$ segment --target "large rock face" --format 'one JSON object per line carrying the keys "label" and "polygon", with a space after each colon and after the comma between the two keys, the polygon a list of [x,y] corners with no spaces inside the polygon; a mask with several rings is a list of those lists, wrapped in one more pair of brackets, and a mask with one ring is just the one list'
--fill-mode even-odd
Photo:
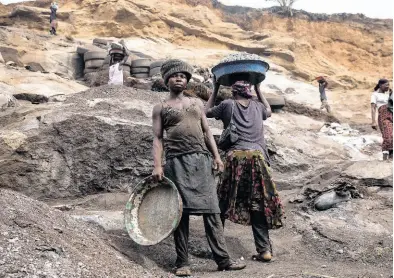
{"label": "large rock face", "polygon": [[385,162],[367,161],[360,161],[355,163],[343,171],[342,175],[345,177],[360,180],[361,183],[366,186],[372,186],[391,187],[393,186],[392,163],[389,161]]}
{"label": "large rock face", "polygon": [[150,110],[154,103],[159,103],[163,95],[151,93],[147,99],[145,94],[131,89],[106,86],[71,96],[63,105],[52,103],[42,104],[44,110],[38,111],[33,107],[27,108],[22,112],[17,111],[8,117],[0,117],[3,130],[0,134],[1,163],[0,186],[12,188],[19,191],[23,191],[34,197],[64,197],[122,188],[126,188],[131,185],[136,178],[141,178],[150,174],[152,166],[151,155],[152,134],[150,124]]}
{"label": "large rock face", "polygon": [[[117,190],[126,190],[142,178],[148,176],[152,170],[152,147],[151,112],[154,104],[161,102],[168,94],[123,87],[105,85],[75,94],[64,96],[65,102],[51,101],[35,105],[25,102],[20,107],[10,108],[0,113],[1,130],[0,135],[0,186],[22,191],[36,198],[59,198]],[[334,164],[347,159],[364,159],[368,157],[360,151],[348,151],[346,147],[323,134],[317,134],[323,123],[301,115],[293,115],[289,113],[275,114],[266,124],[267,143],[271,157],[274,174],[280,189],[291,189],[295,187],[302,187],[308,177],[314,176],[326,165]],[[210,120],[213,134],[220,135],[222,125],[219,121]]]}
{"label": "large rock face", "polygon": [[[275,9],[263,10],[224,6],[215,1],[176,1],[132,0],[120,1],[87,0],[83,1],[63,1],[58,10],[59,34],[68,34],[84,36],[135,37],[163,38],[183,46],[203,45],[215,48],[225,48],[259,54],[291,71],[296,78],[309,81],[320,75],[330,76],[330,86],[349,89],[362,88],[370,89],[380,76],[392,76],[392,21],[366,18],[361,16],[341,15],[330,16],[309,14],[302,11],[296,13],[290,20]],[[11,13],[0,18],[1,25],[14,25],[43,30],[49,27],[49,1],[34,1],[23,5],[14,5]],[[365,72],[372,62],[382,65],[372,72]]]}

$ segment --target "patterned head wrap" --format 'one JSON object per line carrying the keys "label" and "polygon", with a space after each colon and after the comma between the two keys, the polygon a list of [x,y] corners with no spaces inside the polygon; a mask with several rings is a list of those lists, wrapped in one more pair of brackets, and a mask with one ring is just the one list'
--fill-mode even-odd
{"label": "patterned head wrap", "polygon": [[253,97],[251,93],[251,84],[245,81],[237,81],[232,85],[231,90],[233,94],[234,95],[238,95],[245,98],[249,98],[248,99]]}

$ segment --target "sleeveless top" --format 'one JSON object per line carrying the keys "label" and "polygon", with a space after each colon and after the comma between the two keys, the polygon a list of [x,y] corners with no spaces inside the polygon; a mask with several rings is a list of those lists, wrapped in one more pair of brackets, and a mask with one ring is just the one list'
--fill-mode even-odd
{"label": "sleeveless top", "polygon": [[205,143],[201,122],[202,116],[202,112],[196,101],[192,101],[191,105],[187,108],[180,109],[171,107],[165,102],[163,104],[162,115],[163,127],[166,132],[166,136],[164,139],[164,147],[166,155],[166,158],[170,158],[186,154],[195,153],[209,153]]}

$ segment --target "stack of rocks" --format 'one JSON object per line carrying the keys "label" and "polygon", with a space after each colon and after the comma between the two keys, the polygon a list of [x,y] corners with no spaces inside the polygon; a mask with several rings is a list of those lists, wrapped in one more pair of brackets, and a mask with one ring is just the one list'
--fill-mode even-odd
{"label": "stack of rocks", "polygon": [[359,135],[359,131],[351,128],[350,127],[348,124],[330,123],[332,124],[326,124],[321,128],[320,132],[332,136],[340,135],[343,136],[357,136]]}

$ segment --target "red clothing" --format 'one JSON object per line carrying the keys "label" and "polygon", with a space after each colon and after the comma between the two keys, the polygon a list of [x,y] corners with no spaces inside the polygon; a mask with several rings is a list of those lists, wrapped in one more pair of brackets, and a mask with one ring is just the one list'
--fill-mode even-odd
{"label": "red clothing", "polygon": [[393,149],[393,113],[391,113],[388,109],[387,103],[386,105],[382,105],[378,110],[378,122],[380,130],[382,134],[383,140],[382,147],[382,151],[392,151]]}

